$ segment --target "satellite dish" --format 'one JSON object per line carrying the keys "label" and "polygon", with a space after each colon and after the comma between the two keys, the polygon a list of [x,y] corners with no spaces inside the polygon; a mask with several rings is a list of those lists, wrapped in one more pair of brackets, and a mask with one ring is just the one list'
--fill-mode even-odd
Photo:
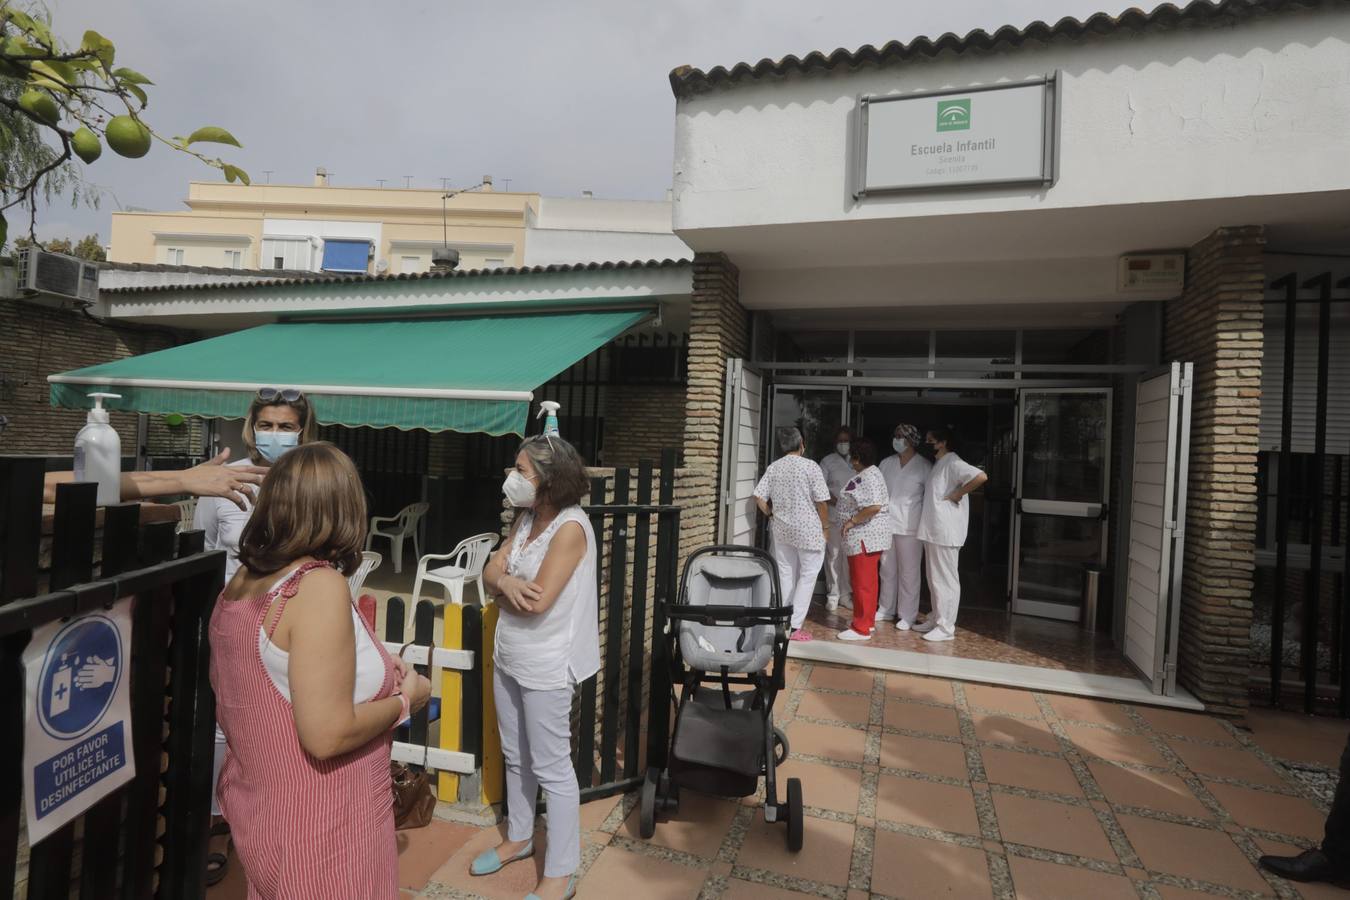
{"label": "satellite dish", "polygon": [[375,269],[377,274],[386,274],[389,269],[389,262],[385,259],[381,259],[376,263]]}

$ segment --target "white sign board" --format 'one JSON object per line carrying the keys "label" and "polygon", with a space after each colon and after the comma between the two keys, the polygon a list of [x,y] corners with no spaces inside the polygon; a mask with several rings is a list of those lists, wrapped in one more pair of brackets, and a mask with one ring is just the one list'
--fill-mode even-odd
{"label": "white sign board", "polygon": [[854,193],[858,198],[870,193],[1016,184],[1050,184],[1054,179],[1055,79],[1049,78],[1031,82],[980,88],[963,91],[862,98],[859,119],[858,151]]}
{"label": "white sign board", "polygon": [[1134,254],[1122,256],[1119,261],[1118,278],[1118,292],[1149,292],[1163,290],[1180,292],[1184,286],[1185,253],[1169,253],[1165,254]]}
{"label": "white sign board", "polygon": [[93,613],[38,628],[24,653],[26,702],[24,745],[24,788],[29,842],[33,845],[71,821],[101,799],[135,778],[129,699],[129,659],[131,647],[131,599],[122,600],[109,612]]}

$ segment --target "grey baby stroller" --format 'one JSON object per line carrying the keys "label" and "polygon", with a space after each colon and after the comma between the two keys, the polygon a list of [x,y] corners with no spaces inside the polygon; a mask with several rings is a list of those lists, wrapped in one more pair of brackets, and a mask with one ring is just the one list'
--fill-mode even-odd
{"label": "grey baby stroller", "polygon": [[775,695],[785,687],[785,665],[791,608],[783,606],[776,564],[768,552],[752,547],[723,545],[702,548],[691,555],[684,566],[677,602],[668,607],[667,657],[670,662],[672,686],[681,686],[666,770],[649,769],[641,792],[640,833],[645,839],[654,833],[657,813],[676,810],[681,788],[724,797],[744,797],[756,794],[761,776],[766,780],[765,820],[786,823],[788,849],[799,852],[803,844],[803,803],[800,779],[787,779],[785,803],[778,802],[776,767],[787,759],[787,737],[772,724]]}

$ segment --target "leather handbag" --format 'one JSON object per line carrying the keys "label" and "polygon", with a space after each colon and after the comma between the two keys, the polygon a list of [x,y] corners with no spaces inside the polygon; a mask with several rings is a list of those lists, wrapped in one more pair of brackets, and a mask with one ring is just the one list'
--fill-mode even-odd
{"label": "leather handbag", "polygon": [[[416,767],[397,761],[391,761],[390,766],[395,824],[396,830],[402,830],[425,827],[432,821],[437,800],[432,791],[430,774],[423,767]],[[400,659],[411,644],[405,644],[400,651]]]}

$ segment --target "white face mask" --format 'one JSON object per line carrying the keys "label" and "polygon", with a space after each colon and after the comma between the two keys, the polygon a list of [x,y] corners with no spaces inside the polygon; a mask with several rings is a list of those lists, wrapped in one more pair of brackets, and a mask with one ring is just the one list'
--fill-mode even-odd
{"label": "white face mask", "polygon": [[904,438],[894,438],[892,444],[896,453],[903,454],[908,447],[908,445]]}
{"label": "white face mask", "polygon": [[836,446],[836,450],[839,454],[841,456],[848,460],[850,451],[850,442],[846,441],[841,441]]}
{"label": "white face mask", "polygon": [[508,474],[503,485],[503,492],[507,499],[514,507],[523,508],[530,508],[534,506],[536,501],[536,489],[533,483],[518,471],[514,470]]}
{"label": "white face mask", "polygon": [[298,446],[299,436],[297,432],[262,431],[254,433],[254,443],[260,455],[270,463],[275,463],[282,455]]}

